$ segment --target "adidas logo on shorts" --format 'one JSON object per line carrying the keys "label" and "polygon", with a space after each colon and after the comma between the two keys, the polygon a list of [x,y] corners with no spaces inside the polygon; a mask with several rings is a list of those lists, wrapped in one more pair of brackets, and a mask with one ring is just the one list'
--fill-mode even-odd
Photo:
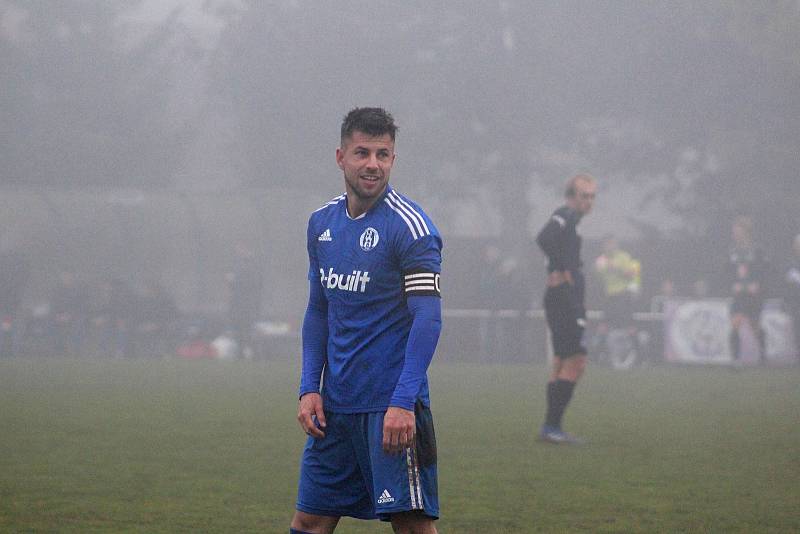
{"label": "adidas logo on shorts", "polygon": [[382,504],[394,502],[396,500],[389,494],[388,490],[384,489],[384,490],[380,496],[377,500],[378,504]]}

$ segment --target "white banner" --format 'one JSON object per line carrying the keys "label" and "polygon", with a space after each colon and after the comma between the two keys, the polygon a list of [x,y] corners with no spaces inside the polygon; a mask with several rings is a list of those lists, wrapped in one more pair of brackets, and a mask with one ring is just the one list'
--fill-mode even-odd
{"label": "white banner", "polygon": [[[712,299],[696,300],[670,299],[665,302],[664,312],[665,346],[665,360],[670,362],[689,363],[732,363],[733,359],[730,352],[729,339],[731,329],[728,299]],[[761,314],[761,327],[766,331],[767,361],[778,363],[791,363],[797,359],[797,350],[790,317],[780,310],[779,302],[769,301]],[[753,331],[746,327],[741,329],[741,363],[753,365],[759,363],[759,351],[757,339]]]}

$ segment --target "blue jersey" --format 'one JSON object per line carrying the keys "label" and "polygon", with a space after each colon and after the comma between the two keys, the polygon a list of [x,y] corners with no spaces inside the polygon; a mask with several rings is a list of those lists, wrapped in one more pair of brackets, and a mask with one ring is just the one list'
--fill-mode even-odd
{"label": "blue jersey", "polygon": [[[409,296],[439,295],[442,240],[437,229],[419,206],[388,186],[383,196],[369,211],[355,219],[348,216],[346,195],[336,197],[311,215],[308,226],[309,279],[321,284],[327,304],[327,352],[324,366],[322,392],[325,409],[335,412],[350,413],[381,411],[388,408],[403,367],[412,318],[405,299]],[[427,378],[424,378],[416,397],[429,406]]]}

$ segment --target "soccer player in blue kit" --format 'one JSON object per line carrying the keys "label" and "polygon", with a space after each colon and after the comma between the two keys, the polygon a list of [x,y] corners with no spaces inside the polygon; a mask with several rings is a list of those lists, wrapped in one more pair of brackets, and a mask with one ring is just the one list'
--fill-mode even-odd
{"label": "soccer player in blue kit", "polygon": [[301,460],[298,496],[290,533],[333,533],[341,516],[390,521],[396,533],[436,533],[434,521],[438,516],[436,449],[426,373],[437,344],[441,328],[440,274],[442,241],[437,229],[419,206],[393,189],[388,183],[395,156],[395,126],[393,117],[381,108],[355,108],[344,117],[335,161],[344,174],[345,192],[311,214],[307,232],[310,292],[302,330],[303,347],[298,421],[308,436]]}

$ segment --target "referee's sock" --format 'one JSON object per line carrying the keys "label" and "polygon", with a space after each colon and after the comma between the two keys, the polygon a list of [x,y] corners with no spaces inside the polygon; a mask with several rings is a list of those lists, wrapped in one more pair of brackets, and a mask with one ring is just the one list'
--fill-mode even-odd
{"label": "referee's sock", "polygon": [[556,404],[556,381],[547,383],[546,395],[547,407],[545,422],[546,426],[555,428],[557,426],[556,417],[554,411]]}
{"label": "referee's sock", "polygon": [[548,408],[546,422],[545,424],[551,427],[560,429],[564,412],[572,397],[576,383],[568,380],[559,379],[554,382],[548,383]]}

